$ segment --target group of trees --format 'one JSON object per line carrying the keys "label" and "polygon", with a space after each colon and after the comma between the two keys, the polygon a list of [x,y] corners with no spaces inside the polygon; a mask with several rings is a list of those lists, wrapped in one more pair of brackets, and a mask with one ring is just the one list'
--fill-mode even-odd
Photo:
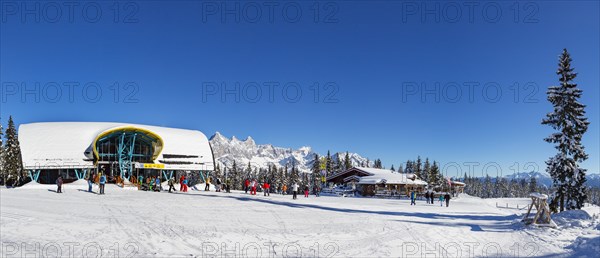
{"label": "group of trees", "polygon": [[476,177],[468,177],[465,173],[463,180],[466,184],[465,189],[466,194],[483,198],[519,198],[528,197],[530,193],[534,192],[549,193],[550,189],[544,186],[539,185],[535,177],[532,177],[528,180],[524,179],[518,180],[514,178],[509,180],[505,177],[498,177],[493,178],[488,175],[484,178]]}
{"label": "group of trees", "polygon": [[405,164],[400,164],[396,171],[392,164],[391,170],[400,173],[404,173],[413,174],[418,178],[426,182],[431,186],[443,186],[446,182],[445,178],[440,169],[438,162],[435,161],[431,162],[427,157],[423,163],[422,159],[419,155],[416,160],[407,160]]}
{"label": "group of trees", "polygon": [[21,151],[16,128],[12,117],[10,115],[6,130],[4,131],[1,122],[0,125],[0,184],[5,185],[16,186],[22,183],[25,177],[22,165]]}

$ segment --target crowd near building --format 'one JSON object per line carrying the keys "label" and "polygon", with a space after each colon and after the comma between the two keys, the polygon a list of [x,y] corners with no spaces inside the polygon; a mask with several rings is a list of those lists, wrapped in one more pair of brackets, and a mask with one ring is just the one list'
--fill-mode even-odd
{"label": "crowd near building", "polygon": [[141,175],[145,178],[158,177],[172,178],[182,174],[193,174],[197,180],[201,180],[214,170],[214,159],[211,147],[206,136],[201,131],[134,124],[94,122],[50,122],[41,123],[22,124],[19,128],[19,137],[23,163],[23,167],[32,180],[39,183],[48,184],[54,183],[59,176],[67,183],[94,175],[102,174],[108,178],[108,183],[127,183],[133,181]]}

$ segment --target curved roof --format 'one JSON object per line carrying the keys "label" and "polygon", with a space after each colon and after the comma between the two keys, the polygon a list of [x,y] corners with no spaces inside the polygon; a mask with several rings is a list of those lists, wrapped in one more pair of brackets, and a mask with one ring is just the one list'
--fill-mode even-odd
{"label": "curved roof", "polygon": [[207,138],[201,131],[134,124],[101,122],[48,122],[46,123],[39,123],[23,124],[19,126],[19,138],[23,161],[25,169],[62,168],[88,168],[94,166],[92,146],[97,137],[104,132],[122,127],[137,128],[149,131],[161,137],[164,145],[160,154],[153,162],[161,164],[165,160],[174,162],[186,160],[194,164],[180,164],[174,165],[166,164],[164,169],[177,170],[213,170],[214,166],[212,150]]}

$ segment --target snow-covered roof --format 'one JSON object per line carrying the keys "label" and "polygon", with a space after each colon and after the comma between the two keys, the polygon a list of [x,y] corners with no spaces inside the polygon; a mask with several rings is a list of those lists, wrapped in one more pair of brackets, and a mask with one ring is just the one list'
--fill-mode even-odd
{"label": "snow-covered roof", "polygon": [[455,181],[451,181],[451,184],[454,185],[460,186],[464,186],[467,185],[463,182]]}
{"label": "snow-covered roof", "polygon": [[357,167],[354,168],[365,172],[371,175],[361,177],[358,184],[380,184],[385,182],[387,184],[395,184],[418,185],[427,185],[427,183],[417,178],[414,174],[394,173],[393,174],[391,170],[387,169],[368,168],[362,167]]}
{"label": "snow-covered roof", "polygon": [[[89,168],[94,166],[93,162],[94,156],[92,149],[94,140],[102,133],[122,127],[133,127],[149,131],[159,136],[163,142],[162,150],[154,162],[159,164],[164,158],[164,154],[194,156],[185,160],[194,164],[180,164],[174,165],[166,164],[164,169],[181,170],[214,170],[213,155],[207,138],[201,131],[134,124],[101,122],[47,122],[40,123],[23,124],[19,126],[19,137],[24,167],[28,169],[59,168]],[[168,161],[177,161],[177,159],[169,158]]]}

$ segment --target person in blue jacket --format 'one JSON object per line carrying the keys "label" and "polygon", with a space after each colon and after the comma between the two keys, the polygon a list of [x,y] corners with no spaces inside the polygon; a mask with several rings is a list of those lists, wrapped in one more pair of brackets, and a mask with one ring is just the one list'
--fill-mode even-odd
{"label": "person in blue jacket", "polygon": [[155,182],[155,187],[154,191],[160,192],[161,190],[161,184],[160,177],[156,177]]}
{"label": "person in blue jacket", "polygon": [[99,194],[104,194],[104,192],[106,181],[106,175],[102,174],[99,181],[100,186],[100,190]]}
{"label": "person in blue jacket", "polygon": [[411,201],[411,205],[416,205],[416,193],[415,191],[411,191],[410,195]]}

